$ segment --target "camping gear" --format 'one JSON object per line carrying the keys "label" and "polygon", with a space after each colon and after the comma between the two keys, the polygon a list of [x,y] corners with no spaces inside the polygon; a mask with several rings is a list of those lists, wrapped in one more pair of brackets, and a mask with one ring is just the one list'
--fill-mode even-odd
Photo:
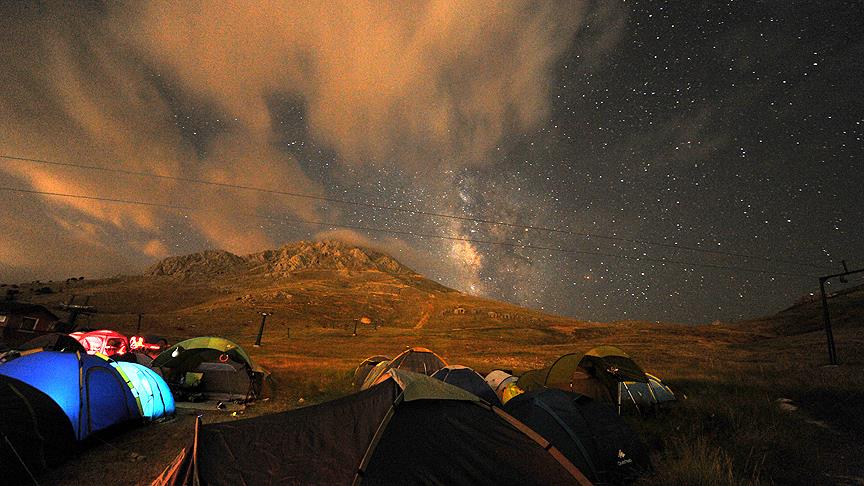
{"label": "camping gear", "polygon": [[676,396],[669,387],[662,383],[658,377],[646,372],[645,374],[648,379],[648,383],[632,382],[626,382],[623,384],[627,392],[627,396],[631,398],[639,407],[644,408],[650,407],[659,404],[677,400]]}
{"label": "camping gear", "polygon": [[555,389],[548,388],[526,392],[510,400],[503,409],[530,427],[556,447],[593,482],[620,484],[638,476],[650,468],[650,461],[647,450],[638,437],[616,412],[614,406],[596,401],[584,396]]}
{"label": "camping gear", "polygon": [[0,374],[22,381],[51,397],[67,415],[74,431],[76,439],[81,440],[98,431],[127,421],[142,418],[137,401],[125,380],[112,365],[112,360],[102,355],[91,355],[79,353],[64,353],[52,351],[43,351],[21,357],[0,365]]}
{"label": "camping gear", "polygon": [[148,367],[152,367],[153,358],[143,352],[136,351],[132,352],[129,352],[122,355],[116,355],[112,358],[116,361],[128,362],[135,363]]}
{"label": "camping gear", "polygon": [[390,369],[399,369],[418,373],[430,376],[440,369],[448,365],[440,356],[426,348],[420,347],[408,348],[392,360],[380,362],[371,369],[363,383],[361,389],[365,390],[377,384],[386,379],[385,372]]}
{"label": "camping gear", "polygon": [[495,392],[501,402],[505,404],[504,395],[505,391],[511,384],[515,385],[518,380],[518,377],[514,376],[509,372],[501,370],[494,370],[486,376],[485,380]]}
{"label": "camping gear", "polygon": [[467,367],[456,365],[449,365],[435,372],[432,377],[465,390],[484,400],[488,403],[499,407],[502,405],[499,398],[483,377],[472,369]]}
{"label": "camping gear", "polygon": [[206,399],[226,401],[233,400],[247,400],[259,398],[263,395],[263,384],[268,374],[253,362],[246,352],[236,343],[220,337],[198,337],[183,341],[172,346],[163,352],[152,361],[151,367],[159,372],[175,394],[184,398],[200,396]]}
{"label": "camping gear", "polygon": [[119,371],[139,403],[141,415],[144,419],[150,421],[173,414],[175,409],[173,396],[166,382],[154,371],[140,364],[129,362],[112,362],[111,364]]}
{"label": "camping gear", "polygon": [[563,390],[584,395],[597,400],[613,403],[617,394],[612,393],[606,384],[580,366],[584,355],[580,353],[570,353],[558,358],[551,367],[547,368],[544,380],[544,386]]}
{"label": "camping gear", "polygon": [[85,352],[84,347],[74,338],[68,334],[56,333],[50,333],[30,340],[17,347],[17,351],[39,350],[65,352]]}
{"label": "camping gear", "polygon": [[661,403],[675,400],[675,394],[655,376],[645,373],[639,365],[621,349],[613,346],[604,345],[592,349],[584,354],[576,353],[567,354],[560,357],[550,367],[527,372],[520,377],[517,383],[519,387],[526,391],[539,390],[546,387],[559,389],[587,396],[597,400],[617,404],[619,413],[624,406],[631,404],[640,412],[644,409]]}
{"label": "camping gear", "polygon": [[489,406],[468,392],[420,374],[391,369],[386,380],[370,389],[319,405],[242,420],[204,425],[197,421],[194,443],[184,450],[153,484],[352,484],[523,484],[532,485],[589,484],[587,480],[559,451],[523,424],[498,408]]}
{"label": "camping gear", "polygon": [[155,357],[168,347],[168,340],[159,336],[149,335],[143,336],[137,335],[129,338],[129,346],[131,351],[142,353]]}
{"label": "camping gear", "polygon": [[620,413],[623,405],[633,403],[640,412],[647,406],[653,406],[661,402],[654,393],[655,388],[664,401],[670,401],[670,396],[674,401],[674,395],[670,389],[664,385],[655,377],[655,383],[652,388],[648,375],[622,350],[613,346],[600,346],[587,351],[579,363],[579,367],[603,384],[617,404]]}
{"label": "camping gear", "polygon": [[75,436],[70,421],[64,412],[52,398],[35,388],[17,379],[0,374],[0,456],[0,470],[3,484],[29,484],[32,480],[31,475],[35,475],[41,471],[57,466],[75,450]]}
{"label": "camping gear", "polygon": [[64,352],[85,352],[83,346],[75,339],[68,335],[60,333],[48,333],[34,338],[20,345],[15,349],[4,352],[0,352],[0,364],[22,356],[46,350]]}
{"label": "camping gear", "polygon": [[115,355],[123,355],[129,351],[129,342],[127,337],[115,331],[104,329],[95,331],[70,333],[70,335],[79,341],[89,354],[99,353],[111,357]]}
{"label": "camping gear", "polygon": [[448,365],[445,360],[429,349],[421,347],[414,347],[404,351],[393,359],[388,366],[392,369],[397,369],[419,373],[430,376],[440,369]]}
{"label": "camping gear", "polygon": [[518,387],[518,386],[515,382],[511,382],[502,389],[501,396],[501,401],[504,405],[511,399],[525,392],[525,391]]}
{"label": "camping gear", "polygon": [[529,370],[522,374],[517,381],[519,388],[525,391],[529,391],[538,389],[542,389],[545,385],[545,379],[548,372],[548,368],[543,369]]}
{"label": "camping gear", "polygon": [[353,385],[355,390],[361,390],[363,384],[371,371],[380,363],[390,361],[390,358],[381,355],[377,355],[366,358],[355,370],[353,378]]}
{"label": "camping gear", "polygon": [[382,380],[386,379],[385,373],[389,370],[390,362],[388,361],[382,361],[374,366],[369,372],[361,386],[361,390],[367,389],[377,384]]}

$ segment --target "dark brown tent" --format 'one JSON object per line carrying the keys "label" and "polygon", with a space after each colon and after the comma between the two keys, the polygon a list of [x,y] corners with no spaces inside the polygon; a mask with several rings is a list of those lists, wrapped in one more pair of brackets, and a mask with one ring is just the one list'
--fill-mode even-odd
{"label": "dark brown tent", "polygon": [[426,348],[420,347],[414,347],[406,350],[394,358],[389,365],[389,369],[397,369],[419,373],[429,376],[448,365],[442,358],[432,351]]}
{"label": "dark brown tent", "polygon": [[52,398],[26,383],[11,377],[0,375],[0,444],[0,471],[2,475],[1,483],[8,484],[25,484],[31,482],[38,473],[61,463],[75,448],[75,438],[72,426],[66,414]]}
{"label": "dark brown tent", "polygon": [[17,347],[17,351],[36,350],[42,350],[64,352],[78,352],[85,353],[86,351],[79,341],[67,334],[59,333],[49,333],[30,340]]}
{"label": "dark brown tent", "polygon": [[488,405],[470,393],[426,376],[399,370],[389,370],[390,379],[362,392],[316,406],[232,422],[197,425],[195,442],[153,483],[157,485],[178,484],[420,484],[525,484],[530,485],[589,484],[586,478],[554,447],[523,424],[500,409]]}

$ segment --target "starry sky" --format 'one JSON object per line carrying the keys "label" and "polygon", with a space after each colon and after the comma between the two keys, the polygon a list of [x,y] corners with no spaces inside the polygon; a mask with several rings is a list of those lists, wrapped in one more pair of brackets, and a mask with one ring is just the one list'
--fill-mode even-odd
{"label": "starry sky", "polygon": [[[136,273],[161,257],[219,247],[242,255],[301,239],[338,239],[387,252],[428,277],[459,290],[582,319],[604,321],[631,319],[688,322],[740,319],[779,311],[818,287],[817,276],[864,266],[864,219],[860,209],[864,179],[864,4],[858,1],[743,1],[381,2],[148,2],[139,4],[3,2],[0,11],[0,157],[0,282]],[[45,192],[114,199],[126,202],[54,196]]]}

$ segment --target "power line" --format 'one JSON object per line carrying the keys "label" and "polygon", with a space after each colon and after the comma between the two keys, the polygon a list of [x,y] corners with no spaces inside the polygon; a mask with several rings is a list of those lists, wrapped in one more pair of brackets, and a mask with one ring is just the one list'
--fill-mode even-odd
{"label": "power line", "polygon": [[17,161],[122,174],[164,180],[205,185],[216,187],[251,191],[313,200],[417,215],[508,227],[516,229],[542,231],[552,233],[645,245],[746,259],[823,269],[830,267],[810,263],[710,249],[671,243],[655,242],[639,239],[581,232],[558,228],[544,226],[528,225],[421,210],[322,196],[237,184],[225,183],[207,180],[176,176],[165,175],[125,169],[47,160],[6,155],[0,155],[0,158]]}
{"label": "power line", "polygon": [[[488,245],[494,245],[524,249],[548,251],[571,254],[605,257],[628,260],[680,265],[687,267],[699,267],[726,270],[731,270],[761,274],[794,277],[819,278],[817,276],[802,273],[773,271],[735,266],[690,262],[678,260],[643,256],[633,256],[595,251],[567,249],[537,245],[489,240],[397,230],[358,225],[353,225],[329,222],[269,216],[256,213],[239,213],[246,216],[280,222],[290,222],[375,232],[392,235],[466,242]],[[145,201],[43,191],[0,186],[0,191],[105,202],[112,203],[154,207],[174,210],[206,212],[220,212],[220,210]]]}

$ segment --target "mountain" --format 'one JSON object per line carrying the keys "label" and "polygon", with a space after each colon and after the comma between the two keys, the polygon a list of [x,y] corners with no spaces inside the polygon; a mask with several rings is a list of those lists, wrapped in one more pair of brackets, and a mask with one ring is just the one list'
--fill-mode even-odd
{"label": "mountain", "polygon": [[173,276],[185,278],[211,278],[227,274],[250,273],[275,273],[286,274],[307,270],[379,271],[395,275],[418,275],[414,271],[387,255],[367,249],[348,245],[339,241],[330,240],[315,242],[304,241],[287,244],[278,249],[265,251],[244,256],[238,256],[223,250],[209,250],[188,255],[167,258],[150,267],[145,274],[152,276]]}
{"label": "mountain", "polygon": [[94,280],[72,280],[51,285],[52,292],[42,295],[23,287],[21,299],[52,305],[67,301],[72,295],[89,297],[100,313],[80,325],[126,330],[135,328],[140,313],[148,332],[175,336],[209,334],[230,335],[253,332],[260,321],[262,311],[272,314],[268,321],[277,327],[352,327],[360,317],[369,317],[376,326],[416,329],[513,328],[523,327],[544,328],[578,321],[480,297],[467,295],[428,279],[386,254],[337,241],[299,241],[275,249],[242,256],[219,249],[162,259],[140,275]]}

